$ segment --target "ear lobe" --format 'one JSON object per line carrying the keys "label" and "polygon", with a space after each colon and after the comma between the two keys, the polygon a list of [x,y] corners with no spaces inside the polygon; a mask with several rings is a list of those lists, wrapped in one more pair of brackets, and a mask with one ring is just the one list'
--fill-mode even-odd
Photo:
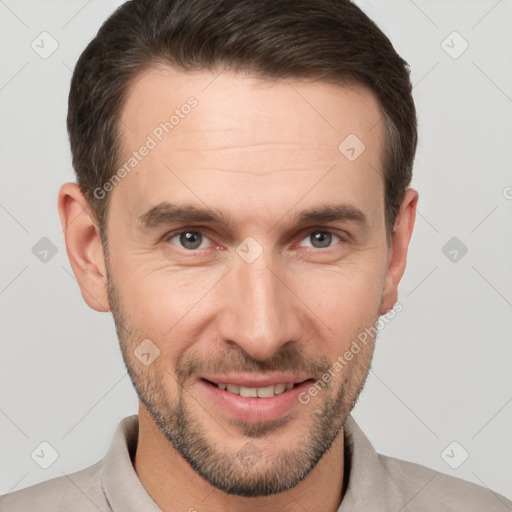
{"label": "ear lobe", "polygon": [[58,209],[65,240],[66,248],[69,260],[75,276],[78,282],[82,296],[88,305],[93,309],[100,312],[110,312],[107,289],[107,278],[103,250],[95,216],[76,183],[66,183],[60,188],[58,198]]}
{"label": "ear lobe", "polygon": [[398,286],[405,270],[407,259],[407,253],[415,222],[418,197],[418,192],[411,188],[408,188],[395,222],[395,226],[392,236],[391,246],[389,250],[389,256],[383,296],[380,313],[382,315],[386,314],[394,305],[398,299]]}

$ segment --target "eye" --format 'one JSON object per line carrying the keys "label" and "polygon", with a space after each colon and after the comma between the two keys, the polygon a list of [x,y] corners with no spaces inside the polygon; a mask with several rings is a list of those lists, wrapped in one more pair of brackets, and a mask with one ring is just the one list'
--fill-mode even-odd
{"label": "eye", "polygon": [[[202,234],[202,233],[198,231],[186,230],[182,230],[182,231],[168,235],[165,240],[174,244],[175,245],[181,245],[184,249],[192,251],[206,247],[202,246],[203,243],[209,239]],[[177,243],[172,241],[177,238]]]}
{"label": "eye", "polygon": [[[199,249],[205,249],[209,247],[208,244],[209,239],[200,231],[187,229],[177,232],[171,233],[164,237],[164,241],[169,242],[188,251],[195,251]],[[337,238],[340,242],[342,240],[340,236],[330,231],[317,230],[309,233],[308,236],[303,239],[305,241],[311,241],[310,245],[298,244],[301,246],[312,247],[316,249],[323,249],[328,248],[333,245],[333,237]]]}
{"label": "eye", "polygon": [[337,238],[341,241],[341,238],[337,235],[329,231],[325,231],[317,230],[319,231],[314,231],[309,234],[304,240],[311,240],[312,244],[311,247],[318,249],[322,249],[327,248],[330,246],[333,239],[333,236]]}

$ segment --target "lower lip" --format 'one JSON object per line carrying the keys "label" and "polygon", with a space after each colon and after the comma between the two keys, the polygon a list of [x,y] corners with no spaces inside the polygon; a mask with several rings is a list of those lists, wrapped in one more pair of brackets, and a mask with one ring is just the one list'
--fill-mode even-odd
{"label": "lower lip", "polygon": [[296,385],[291,389],[269,398],[245,397],[221,389],[215,385],[203,379],[199,379],[198,384],[203,392],[221,409],[234,418],[249,423],[260,423],[275,420],[287,413],[300,403],[298,398],[301,392],[305,391],[312,383],[313,379],[308,380]]}

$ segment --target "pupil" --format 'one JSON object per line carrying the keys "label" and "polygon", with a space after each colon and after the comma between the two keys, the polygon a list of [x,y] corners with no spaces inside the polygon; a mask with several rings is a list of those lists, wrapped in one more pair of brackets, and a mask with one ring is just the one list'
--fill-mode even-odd
{"label": "pupil", "polygon": [[194,249],[198,247],[200,245],[201,241],[200,235],[197,234],[193,232],[186,232],[181,234],[180,239],[181,242],[185,248],[190,249]]}
{"label": "pupil", "polygon": [[312,244],[316,247],[328,247],[330,243],[332,237],[330,233],[329,233],[318,232],[313,235],[314,237],[315,242],[320,242],[319,246],[314,243]]}

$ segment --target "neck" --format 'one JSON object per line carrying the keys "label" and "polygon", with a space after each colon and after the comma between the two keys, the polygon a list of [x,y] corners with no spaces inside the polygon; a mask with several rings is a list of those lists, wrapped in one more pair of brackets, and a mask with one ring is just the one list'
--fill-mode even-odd
{"label": "neck", "polygon": [[145,407],[139,404],[139,432],[134,464],[138,476],[149,495],[163,512],[193,511],[226,512],[243,510],[247,512],[286,512],[299,509],[304,510],[321,510],[327,512],[336,512],[341,504],[344,488],[344,459],[343,431],[341,431],[328,452],[322,458],[308,476],[295,487],[285,492],[258,498],[249,498],[226,494],[212,486],[198,475],[180,455],[160,431]]}

